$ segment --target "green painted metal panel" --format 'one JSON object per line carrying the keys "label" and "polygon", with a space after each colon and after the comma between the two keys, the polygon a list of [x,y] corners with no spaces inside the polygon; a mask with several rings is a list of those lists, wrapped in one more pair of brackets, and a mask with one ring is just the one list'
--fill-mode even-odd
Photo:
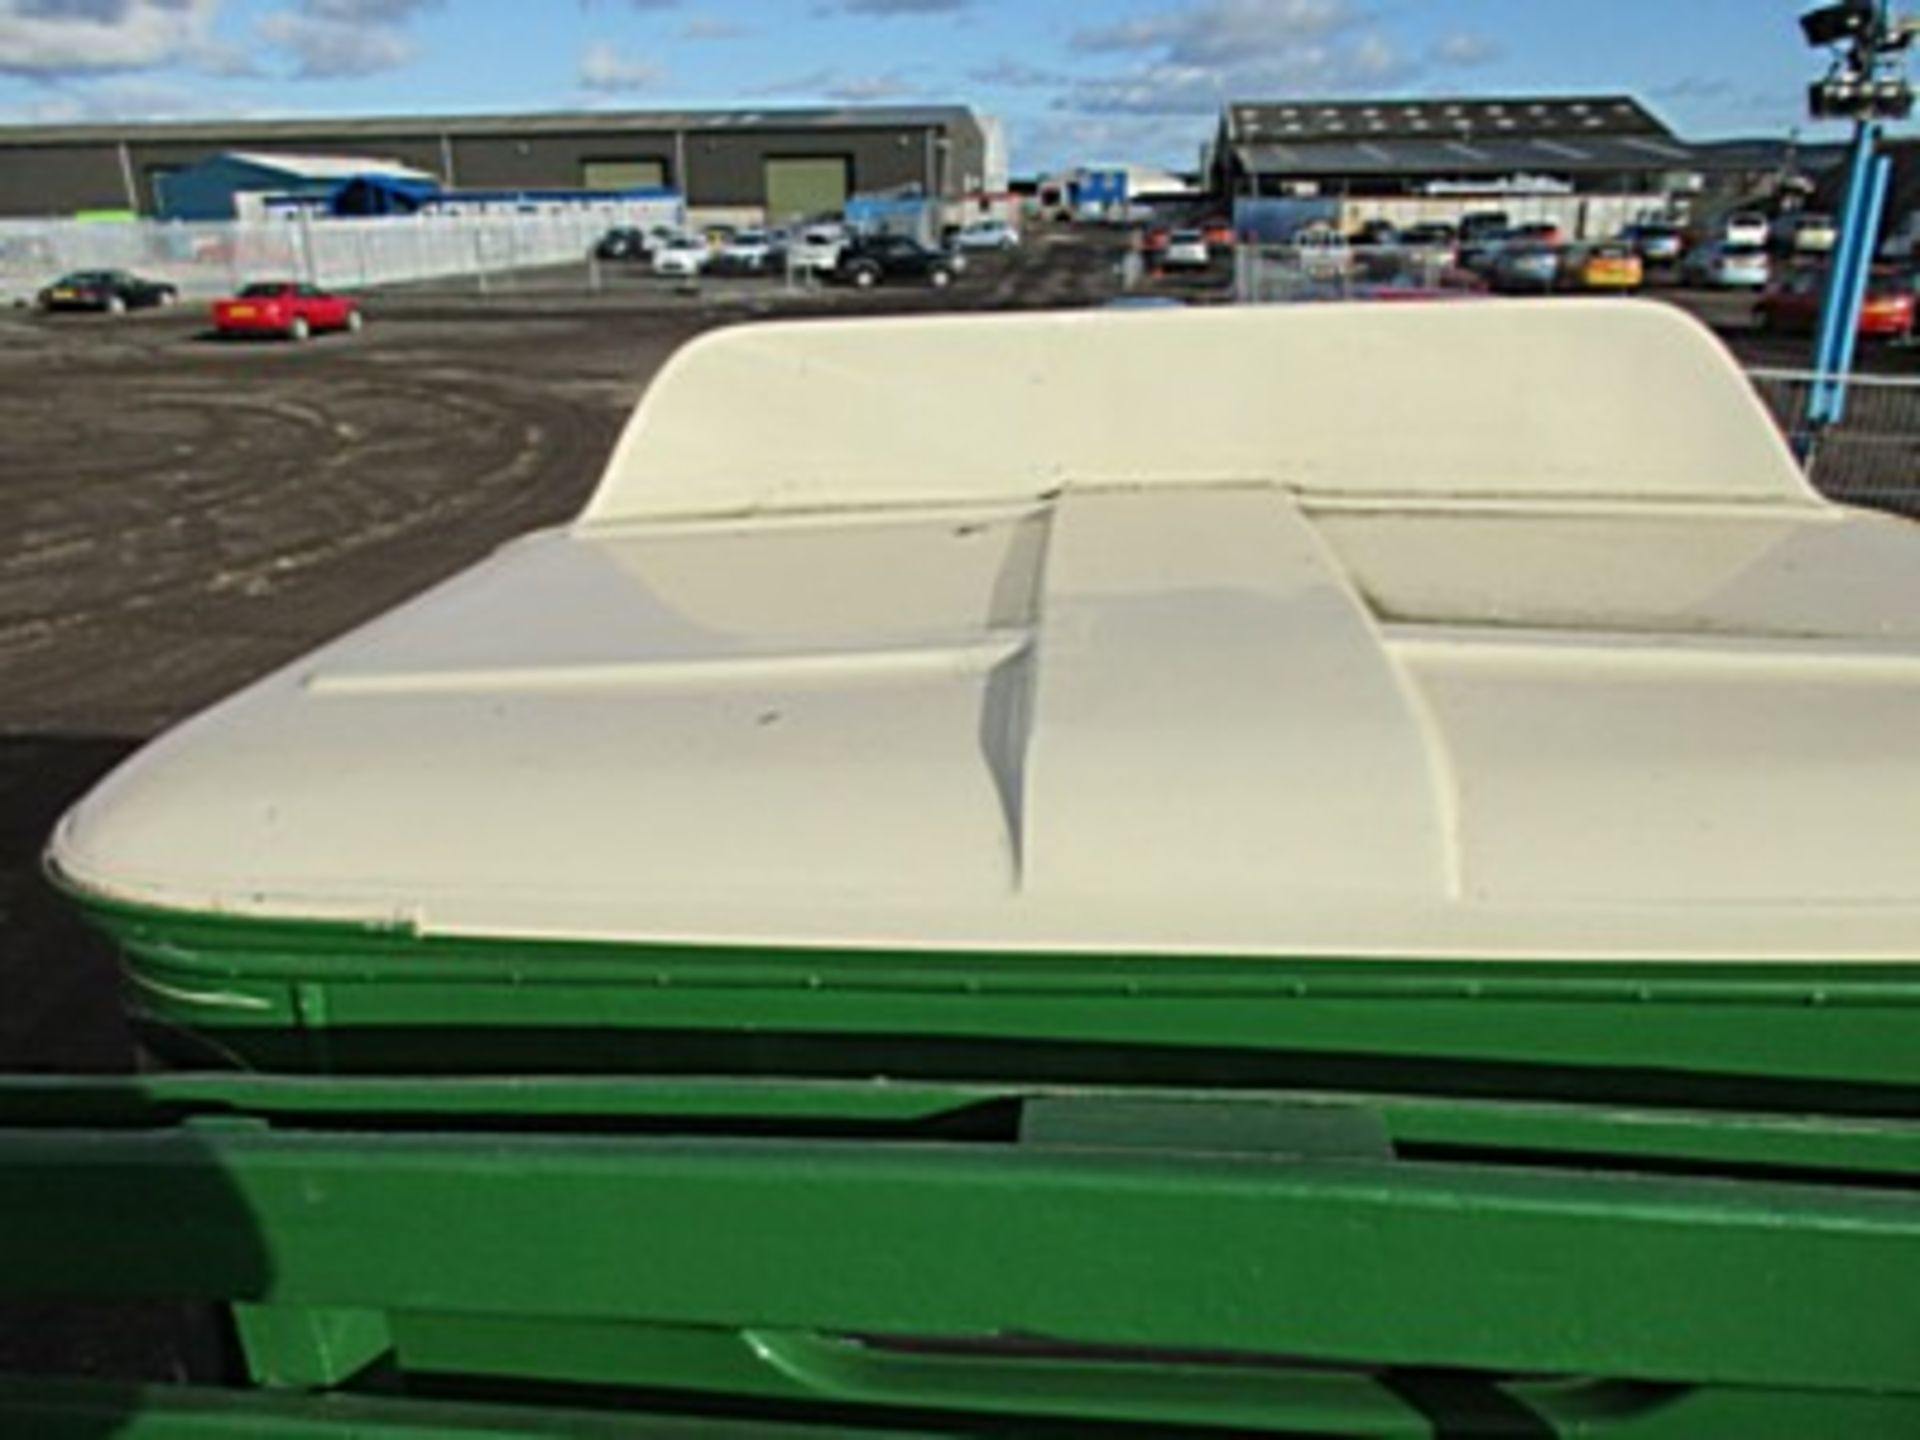
{"label": "green painted metal panel", "polygon": [[1920,1393],[1920,1206],[1910,1191],[1505,1167],[969,1144],[291,1131],[220,1121],[154,1133],[18,1131],[0,1135],[0,1272],[17,1293],[158,1295],[318,1306],[912,1336],[1033,1335],[1089,1346],[1226,1349],[1342,1363]]}
{"label": "green painted metal panel", "polygon": [[[1407,1089],[1406,1068],[1431,1063],[1525,1067],[1509,1090],[1574,1094],[1592,1071],[1630,1072],[1649,1084],[1684,1078],[1736,1086],[1711,1101],[1740,1103],[1746,1081],[1908,1088],[1920,1084],[1920,965],[1580,963],[841,952],[551,943],[418,936],[402,929],[190,916],[81,900],[120,939],[136,982],[135,1003],[147,1017],[213,1037],[262,1064],[319,1066],[323,1059],[346,1068],[650,1068],[658,1036],[671,1032],[764,1036],[773,1066],[790,1065],[773,1036],[856,1037],[849,1063],[901,1075],[930,1074],[941,1042],[1055,1047],[1051,1064],[1026,1077],[1077,1078],[1069,1046],[1091,1051],[1228,1052],[1401,1066],[1384,1083]],[[1860,1096],[1861,1108],[1883,1108],[1898,1098]],[[1178,1080],[1166,1067],[1141,1079]],[[1001,1075],[1023,1074],[1010,1054]],[[955,1065],[979,1072],[978,1053]],[[702,1068],[746,1068],[723,1058]],[[1222,1074],[1211,1059],[1194,1074]],[[311,1038],[290,1048],[287,1031]]]}

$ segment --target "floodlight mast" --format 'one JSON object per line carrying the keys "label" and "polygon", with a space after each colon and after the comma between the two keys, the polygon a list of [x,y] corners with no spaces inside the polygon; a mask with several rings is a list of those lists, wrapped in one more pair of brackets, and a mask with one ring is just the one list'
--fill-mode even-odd
{"label": "floodlight mast", "polygon": [[1799,21],[1809,45],[1834,49],[1834,61],[1826,77],[1810,88],[1810,110],[1815,119],[1851,119],[1855,125],[1839,234],[1829,269],[1816,338],[1813,383],[1806,416],[1809,451],[1820,432],[1845,418],[1846,380],[1854,360],[1860,311],[1864,302],[1889,181],[1890,160],[1878,150],[1883,122],[1906,117],[1912,111],[1914,95],[1905,73],[1904,55],[1916,35],[1915,21],[1892,19],[1891,0],[1847,0],[1805,13]]}

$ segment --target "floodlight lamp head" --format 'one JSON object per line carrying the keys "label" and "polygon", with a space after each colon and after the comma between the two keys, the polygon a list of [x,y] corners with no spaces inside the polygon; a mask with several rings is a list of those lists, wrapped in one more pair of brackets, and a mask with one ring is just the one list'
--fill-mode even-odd
{"label": "floodlight lamp head", "polygon": [[1820,48],[1836,46],[1859,40],[1875,27],[1877,14],[1873,0],[1842,0],[1842,3],[1826,5],[1802,14],[1800,24],[1808,44]]}

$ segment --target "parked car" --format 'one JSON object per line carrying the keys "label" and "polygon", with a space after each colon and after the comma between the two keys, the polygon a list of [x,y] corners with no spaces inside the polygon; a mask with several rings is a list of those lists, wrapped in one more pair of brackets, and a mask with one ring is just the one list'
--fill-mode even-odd
{"label": "parked car", "polygon": [[1197,229],[1184,229],[1171,232],[1166,246],[1160,257],[1161,267],[1167,269],[1203,270],[1211,266],[1212,254],[1203,232]]}
{"label": "parked car", "polygon": [[961,228],[954,237],[954,245],[961,250],[1009,251],[1019,248],[1020,236],[1006,221],[998,219],[983,219],[974,221]]}
{"label": "parked car", "polygon": [[837,225],[815,225],[803,228],[793,241],[789,250],[789,263],[793,268],[824,273],[833,271],[838,264],[849,237],[845,229]]}
{"label": "parked car", "polygon": [[644,262],[649,258],[650,248],[647,234],[638,228],[628,227],[617,227],[606,232],[594,246],[593,256],[600,261],[623,261]]}
{"label": "parked car", "polygon": [[654,248],[652,256],[652,270],[655,275],[684,278],[698,277],[707,267],[714,254],[703,240],[681,235],[664,240]]}
{"label": "parked car", "polygon": [[709,261],[709,267],[734,272],[763,273],[784,264],[784,253],[768,231],[750,229],[736,232]]}
{"label": "parked car", "polygon": [[1169,227],[1162,225],[1153,225],[1141,232],[1141,253],[1150,262],[1157,262],[1158,258],[1163,255],[1171,238],[1172,231]]}
{"label": "parked car", "polygon": [[954,259],[944,252],[928,248],[909,236],[884,234],[851,239],[842,249],[832,275],[835,280],[864,289],[897,280],[918,280],[940,289],[950,286],[956,274]]}
{"label": "parked car", "polygon": [[1503,249],[1513,241],[1512,232],[1507,230],[1488,230],[1478,232],[1469,237],[1464,235],[1458,248],[1457,257],[1460,266],[1484,277],[1490,277],[1493,273]]}
{"label": "parked car", "polygon": [[1313,225],[1301,230],[1294,237],[1300,268],[1308,278],[1318,280],[1342,279],[1350,275],[1354,267],[1353,251],[1344,234],[1330,226]]}
{"label": "parked car", "polygon": [[1832,216],[1823,212],[1800,211],[1779,217],[1773,224],[1770,238],[1776,251],[1790,255],[1826,255],[1832,251],[1838,240],[1837,226]]}
{"label": "parked car", "polygon": [[1688,255],[1684,268],[1686,277],[1694,283],[1715,288],[1741,289],[1763,289],[1770,282],[1771,266],[1767,251],[1759,244],[1720,242],[1697,248]]}
{"label": "parked car", "polygon": [[1372,219],[1362,223],[1353,233],[1351,240],[1354,245],[1364,247],[1383,247],[1398,244],[1399,232],[1393,224],[1383,219]]}
{"label": "parked car", "polygon": [[1503,244],[1492,267],[1491,280],[1493,288],[1501,293],[1544,292],[1552,290],[1560,278],[1561,253],[1549,244],[1523,243]]}
{"label": "parked car", "polygon": [[1451,267],[1458,263],[1458,249],[1455,231],[1451,225],[1435,222],[1414,225],[1401,232],[1398,241],[1400,249],[1415,256],[1424,264]]}
{"label": "parked car", "polygon": [[1459,240],[1463,245],[1489,238],[1509,231],[1513,227],[1509,215],[1503,211],[1480,211],[1465,214],[1459,223],[1457,234]]}
{"label": "parked car", "polygon": [[43,310],[89,310],[121,314],[133,309],[171,306],[178,301],[178,288],[169,283],[146,280],[122,270],[75,271],[62,276],[38,293],[37,304]]}
{"label": "parked car", "polygon": [[1539,221],[1525,223],[1514,227],[1509,233],[1509,238],[1514,241],[1552,246],[1562,246],[1566,238],[1559,225],[1552,222]]}
{"label": "parked car", "polygon": [[1722,241],[1724,245],[1736,247],[1765,247],[1769,239],[1770,227],[1766,216],[1755,212],[1736,212],[1726,217],[1722,227]]}
{"label": "parked car", "polygon": [[300,342],[324,331],[358,332],[363,326],[363,314],[355,300],[308,285],[282,280],[247,284],[232,298],[216,301],[211,312],[216,332],[224,336],[272,336]]}
{"label": "parked car", "polygon": [[1646,266],[1671,266],[1680,263],[1685,249],[1683,232],[1677,225],[1662,221],[1640,221],[1625,227],[1620,238],[1625,243],[1631,245]]}
{"label": "parked car", "polygon": [[1239,241],[1231,221],[1224,218],[1215,218],[1206,221],[1200,227],[1204,238],[1211,249],[1229,251],[1235,248]]}
{"label": "parked car", "polygon": [[1594,243],[1573,247],[1563,254],[1558,281],[1565,288],[1594,291],[1635,291],[1644,284],[1645,268],[1641,257],[1630,244],[1620,241]]}
{"label": "parked car", "polygon": [[[1775,334],[1813,334],[1817,328],[1829,271],[1819,266],[1802,266],[1791,271],[1756,301],[1754,317],[1758,327]],[[1909,336],[1915,328],[1915,297],[1911,281],[1895,269],[1877,269],[1871,275],[1858,320],[1858,333],[1862,338],[1897,339]]]}

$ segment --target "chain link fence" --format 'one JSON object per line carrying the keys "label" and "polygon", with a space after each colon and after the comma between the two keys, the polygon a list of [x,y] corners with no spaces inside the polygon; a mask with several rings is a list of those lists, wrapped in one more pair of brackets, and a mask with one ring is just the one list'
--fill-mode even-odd
{"label": "chain link fence", "polygon": [[1817,432],[1807,423],[1808,404],[1817,376],[1811,371],[1756,369],[1748,371],[1756,390],[1796,452],[1806,457],[1811,481],[1824,493],[1840,501],[1920,516],[1920,377],[1863,375],[1849,377],[1846,414],[1841,423]]}
{"label": "chain link fence", "polygon": [[517,215],[429,215],[359,219],[296,217],[253,222],[162,222],[0,221],[0,303],[23,303],[59,275],[76,270],[119,269],[176,285],[185,298],[211,298],[255,280],[291,279],[342,290],[455,278],[484,289],[519,272],[564,264],[586,265],[590,250],[609,225],[605,215],[582,211]]}

